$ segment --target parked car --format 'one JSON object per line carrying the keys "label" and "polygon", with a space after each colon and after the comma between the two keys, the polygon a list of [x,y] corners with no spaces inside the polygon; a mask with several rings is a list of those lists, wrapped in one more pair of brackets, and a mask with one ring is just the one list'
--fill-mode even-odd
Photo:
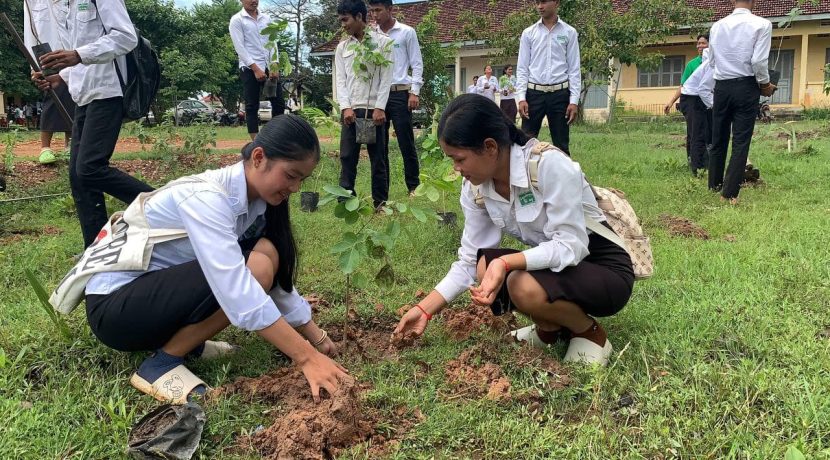
{"label": "parked car", "polygon": [[430,126],[432,122],[430,114],[422,108],[420,108],[412,111],[412,119],[413,127],[417,129],[425,128]]}
{"label": "parked car", "polygon": [[272,107],[270,101],[261,101],[259,104],[258,115],[260,123],[266,123],[272,119]]}
{"label": "parked car", "polygon": [[208,121],[212,119],[214,114],[214,109],[201,101],[195,100],[185,100],[179,102],[175,108],[168,109],[165,113],[165,119],[174,119],[174,124],[179,125],[184,125],[189,124],[195,121]]}

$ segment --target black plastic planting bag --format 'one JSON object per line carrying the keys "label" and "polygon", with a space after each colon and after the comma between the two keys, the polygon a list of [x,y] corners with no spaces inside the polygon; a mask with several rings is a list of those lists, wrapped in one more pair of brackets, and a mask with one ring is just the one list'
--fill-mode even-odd
{"label": "black plastic planting bag", "polygon": [[178,460],[190,460],[198,447],[206,418],[204,411],[199,405],[193,402],[189,402],[184,405],[162,405],[143,417],[132,429],[129,436],[127,453],[134,459],[149,460],[159,459]]}

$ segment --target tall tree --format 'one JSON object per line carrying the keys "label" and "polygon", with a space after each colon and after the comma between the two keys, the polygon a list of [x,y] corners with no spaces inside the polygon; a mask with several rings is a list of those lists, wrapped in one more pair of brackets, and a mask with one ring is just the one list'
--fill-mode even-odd
{"label": "tall tree", "polygon": [[[337,0],[317,0],[315,11],[308,15],[304,23],[303,31],[305,44],[312,50],[328,42],[338,36],[342,31],[336,15]],[[305,87],[310,90],[310,97],[306,100],[307,104],[327,111],[332,108],[330,99],[332,95],[331,87],[332,67],[332,61],[330,57],[320,57],[308,56],[308,70],[310,77],[306,79]]]}
{"label": "tall tree", "polygon": [[[39,92],[29,79],[30,67],[10,36],[4,28],[0,28],[0,91],[4,92],[6,96],[17,95],[28,101],[33,101],[40,97]],[[14,24],[17,32],[23,37],[23,3],[19,0],[0,0],[0,11],[6,13]]]}

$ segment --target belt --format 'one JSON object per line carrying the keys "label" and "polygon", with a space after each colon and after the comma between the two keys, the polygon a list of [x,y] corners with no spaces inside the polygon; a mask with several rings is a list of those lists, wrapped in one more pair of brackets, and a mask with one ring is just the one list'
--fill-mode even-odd
{"label": "belt", "polygon": [[565,81],[560,83],[547,85],[540,84],[534,83],[529,83],[527,88],[531,89],[544,92],[553,92],[569,88],[569,81]]}
{"label": "belt", "polygon": [[398,91],[408,91],[412,88],[410,84],[397,84],[395,85],[391,85],[390,90],[391,91],[393,92]]}

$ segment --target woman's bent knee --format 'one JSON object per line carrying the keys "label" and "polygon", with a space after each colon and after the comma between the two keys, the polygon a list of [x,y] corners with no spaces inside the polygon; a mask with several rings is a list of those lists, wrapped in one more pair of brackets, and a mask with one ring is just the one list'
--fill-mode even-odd
{"label": "woman's bent knee", "polygon": [[267,256],[270,261],[275,273],[277,272],[279,264],[279,256],[278,252],[276,248],[272,242],[266,238],[260,238],[252,250],[252,253],[256,252],[261,254]]}
{"label": "woman's bent knee", "polygon": [[524,309],[537,307],[544,304],[548,303],[548,299],[547,294],[540,284],[527,271],[515,271],[509,273],[505,281],[511,301],[520,311]]}
{"label": "woman's bent knee", "polygon": [[266,255],[256,251],[252,251],[248,257],[247,266],[256,280],[258,281],[265,291],[270,291],[272,287],[274,278],[276,273],[272,260]]}

